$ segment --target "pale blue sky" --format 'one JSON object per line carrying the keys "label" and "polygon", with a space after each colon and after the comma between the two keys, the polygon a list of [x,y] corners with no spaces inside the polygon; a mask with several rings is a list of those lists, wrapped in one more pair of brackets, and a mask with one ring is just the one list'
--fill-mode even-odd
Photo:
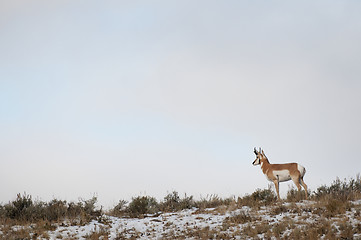
{"label": "pale blue sky", "polygon": [[[0,202],[6,202],[14,198],[18,192],[26,192],[44,200],[54,197],[70,200],[90,197],[95,193],[103,205],[110,206],[119,200],[142,194],[152,195],[160,199],[170,191],[176,190],[196,197],[214,194],[226,197],[233,195],[242,196],[259,188],[265,188],[269,183],[258,168],[251,165],[254,158],[253,147],[263,147],[272,163],[298,162],[306,167],[305,181],[312,190],[322,184],[328,184],[337,177],[353,177],[360,172],[361,137],[361,4],[357,1],[304,1],[299,3],[286,1],[30,1],[0,1]],[[289,184],[280,184],[284,194]]]}

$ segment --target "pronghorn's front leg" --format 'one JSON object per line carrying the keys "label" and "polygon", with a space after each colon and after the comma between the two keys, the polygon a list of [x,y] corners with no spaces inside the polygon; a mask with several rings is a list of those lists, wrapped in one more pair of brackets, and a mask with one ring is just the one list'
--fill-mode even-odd
{"label": "pronghorn's front leg", "polygon": [[277,194],[278,200],[280,200],[279,189],[279,182],[278,177],[277,179],[273,180],[273,182],[275,186]]}

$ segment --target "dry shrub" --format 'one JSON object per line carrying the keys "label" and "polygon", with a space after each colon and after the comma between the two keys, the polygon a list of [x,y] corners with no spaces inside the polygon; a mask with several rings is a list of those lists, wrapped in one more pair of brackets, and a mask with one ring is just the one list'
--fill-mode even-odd
{"label": "dry shrub", "polygon": [[109,230],[103,227],[100,227],[99,230],[93,232],[85,236],[86,239],[93,240],[97,240],[101,239],[105,240],[109,239],[109,234],[110,234]]}
{"label": "dry shrub", "polygon": [[14,219],[21,221],[29,221],[33,220],[33,217],[31,213],[32,213],[34,209],[34,205],[31,196],[24,193],[22,197],[19,193],[17,196],[16,200],[15,200],[8,204],[4,206],[5,212],[5,214],[4,214],[7,218]]}
{"label": "dry shrub", "polygon": [[289,239],[319,239],[321,238],[333,240],[331,239],[337,239],[336,234],[336,230],[333,226],[332,228],[331,222],[325,219],[324,219],[319,220],[319,221],[301,226],[295,226],[293,227],[291,233],[286,237]]}
{"label": "dry shrub", "polygon": [[312,210],[310,209],[301,209],[301,207],[298,207],[293,201],[288,207],[288,211],[291,213],[296,214],[300,216],[302,212],[309,212]]}
{"label": "dry shrub", "polygon": [[167,239],[198,239],[202,240],[217,239],[221,239],[225,240],[230,239],[235,239],[235,237],[240,235],[240,232],[236,231],[232,233],[230,232],[221,231],[218,229],[213,229],[208,226],[201,228],[196,227],[192,228],[187,228],[182,234],[175,236],[168,237]]}
{"label": "dry shrub", "polygon": [[48,231],[52,231],[56,230],[57,226],[50,222],[46,220],[44,221],[40,221],[35,225],[32,228],[32,232],[34,235],[34,237],[41,238],[39,237],[48,238],[45,236],[49,235],[47,233]]}
{"label": "dry shrub", "polygon": [[224,223],[229,223],[231,225],[236,225],[248,223],[253,221],[253,219],[249,214],[244,212],[245,211],[242,211],[238,213],[225,218]]}
{"label": "dry shrub", "polygon": [[164,201],[158,203],[154,197],[146,196],[140,196],[133,198],[131,202],[128,205],[128,201],[120,200],[118,204],[112,209],[107,213],[110,215],[120,217],[128,216],[133,217],[143,217],[147,214],[154,214],[159,211],[166,212],[173,212],[180,211],[185,209],[189,209],[196,206],[194,199],[193,201],[193,196],[189,196],[185,195],[183,198],[179,197],[178,192],[174,191],[164,197]]}
{"label": "dry shrub", "polygon": [[271,205],[277,202],[277,198],[274,192],[271,188],[270,185],[268,189],[258,189],[250,195],[247,195],[241,198],[238,198],[237,203],[238,206],[247,206],[258,209],[262,206]]}
{"label": "dry shrub", "polygon": [[[304,190],[299,191],[295,188],[293,186],[288,190],[287,195],[287,201],[290,202],[298,202],[305,199],[306,198]],[[308,190],[308,196],[312,195],[311,194],[310,190],[309,192]]]}
{"label": "dry shrub", "polygon": [[321,218],[320,220],[315,223],[312,227],[313,229],[314,227],[317,231],[317,233],[320,237],[326,235],[334,234],[335,229],[332,226],[330,221],[324,218]]}
{"label": "dry shrub", "polygon": [[269,188],[267,189],[262,189],[264,190],[258,189],[252,193],[251,198],[255,201],[261,202],[265,204],[265,205],[269,205],[271,203],[276,201],[277,199],[277,198],[273,190]]}
{"label": "dry shrub", "polygon": [[[265,222],[261,222],[257,223],[255,222],[251,222],[253,223],[249,223],[242,228],[242,237],[247,237],[244,239],[250,239],[248,238],[255,239],[272,239],[273,234],[271,230],[272,227],[269,223]],[[261,238],[258,237],[259,234],[263,234],[263,237]]]}
{"label": "dry shrub", "polygon": [[7,232],[1,236],[3,240],[4,239],[23,239],[32,239],[31,234],[31,232],[29,228],[25,227],[18,230],[12,230],[8,232]]}
{"label": "dry shrub", "polygon": [[290,234],[288,235],[286,239],[295,239],[304,240],[315,239],[319,239],[318,235],[316,230],[314,229],[303,227],[297,227],[299,228],[294,228]]}
{"label": "dry shrub", "polygon": [[128,202],[124,200],[119,200],[118,204],[106,213],[111,216],[121,217],[126,216],[126,211]]}
{"label": "dry shrub", "polygon": [[289,225],[287,221],[281,221],[281,222],[273,224],[272,226],[272,230],[273,234],[276,238],[280,238],[284,231],[288,229]]}
{"label": "dry shrub", "polygon": [[208,195],[207,197],[203,198],[200,199],[202,200],[196,201],[194,206],[201,209],[212,208],[214,208],[225,205],[229,205],[235,202],[234,198],[227,198],[223,199],[220,197],[216,195]]}
{"label": "dry shrub", "polygon": [[201,228],[187,229],[188,231],[186,233],[186,237],[191,237],[197,239],[213,239],[215,234],[214,231],[211,230],[209,226],[205,226],[207,227]]}
{"label": "dry shrub", "polygon": [[323,216],[327,218],[334,217],[341,214],[345,214],[347,210],[348,211],[351,210],[352,204],[348,201],[342,201],[338,199],[324,199],[317,202],[312,210],[312,213],[315,214]]}
{"label": "dry shrub", "polygon": [[344,214],[346,211],[346,204],[348,204],[344,202],[336,199],[331,199],[327,201],[325,205],[326,209],[326,217],[332,217],[339,214]]}
{"label": "dry shrub", "polygon": [[44,209],[44,215],[46,216],[45,218],[49,221],[58,221],[65,218],[67,214],[68,207],[66,201],[62,201],[55,199],[44,205],[48,206]]}
{"label": "dry shrub", "polygon": [[314,193],[314,197],[316,200],[329,199],[336,199],[342,201],[347,201],[359,199],[361,196],[361,178],[359,173],[354,180],[354,178],[348,179],[350,180],[345,179],[342,181],[338,178],[329,186],[324,185],[318,188],[317,189]]}
{"label": "dry shrub", "polygon": [[153,214],[159,211],[159,205],[155,198],[147,196],[139,196],[134,198],[133,198],[126,210],[130,217],[144,217],[145,214]]}
{"label": "dry shrub", "polygon": [[347,220],[347,219],[342,220],[344,221],[339,222],[339,226],[340,234],[341,239],[352,239],[355,231],[354,231],[353,227]]}
{"label": "dry shrub", "polygon": [[195,201],[193,200],[193,196],[188,196],[185,194],[184,198],[180,198],[178,192],[174,191],[173,192],[164,197],[164,201],[160,203],[160,210],[166,212],[171,212],[178,211],[186,209],[189,209],[195,206]]}
{"label": "dry shrub", "polygon": [[361,222],[360,222],[358,223],[357,223],[354,229],[355,233],[357,234],[361,234]]}
{"label": "dry shrub", "polygon": [[255,224],[255,227],[254,228],[258,235],[259,234],[266,234],[266,236],[271,236],[271,225],[268,224],[268,222],[262,222]]}
{"label": "dry shrub", "polygon": [[116,240],[131,239],[138,239],[140,238],[142,234],[134,229],[125,229],[122,231],[117,233],[115,240],[116,238]]}
{"label": "dry shrub", "polygon": [[12,225],[17,224],[36,223],[49,222],[49,223],[62,221],[65,219],[70,219],[82,217],[82,220],[88,222],[93,219],[94,219],[102,214],[102,210],[96,210],[95,204],[97,201],[96,197],[76,203],[68,203],[65,201],[54,199],[48,203],[40,201],[33,201],[31,196],[25,193],[23,195],[19,194],[17,195],[16,199],[1,207],[0,213],[0,217],[2,221]]}
{"label": "dry shrub", "polygon": [[279,204],[277,205],[271,209],[271,214],[273,215],[277,215],[279,214],[288,212],[288,208],[282,204]]}
{"label": "dry shrub", "polygon": [[256,228],[252,225],[254,224],[251,223],[247,224],[247,225],[243,227],[242,232],[245,236],[250,237],[253,239],[257,236],[257,233],[258,235]]}

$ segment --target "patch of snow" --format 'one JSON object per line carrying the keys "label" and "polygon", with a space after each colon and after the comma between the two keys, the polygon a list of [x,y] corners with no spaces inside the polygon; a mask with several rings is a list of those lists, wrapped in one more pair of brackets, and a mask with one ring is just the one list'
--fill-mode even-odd
{"label": "patch of snow", "polygon": [[[297,225],[297,228],[303,228],[315,223],[324,217],[315,213],[312,209],[314,208],[315,202],[311,201],[304,201],[295,203],[283,203],[271,206],[264,206],[257,210],[246,206],[237,209],[221,207],[219,208],[210,208],[201,210],[196,208],[170,213],[159,213],[155,216],[150,215],[144,218],[122,218],[103,215],[100,222],[94,220],[83,226],[66,226],[70,223],[65,222],[59,226],[53,231],[47,231],[49,239],[70,238],[84,239],[94,233],[105,233],[108,239],[115,239],[121,237],[130,238],[136,236],[137,239],[159,239],[171,236],[185,236],[184,234],[190,231],[196,231],[206,228],[221,233],[231,234],[237,231],[241,232],[251,223],[253,228],[258,224],[266,224],[273,225],[290,220]],[[340,232],[339,222],[346,220],[355,227],[359,224],[357,213],[361,200],[351,202],[356,207],[353,207],[343,215],[337,216],[330,219],[331,225]],[[252,222],[241,223],[233,222],[230,226],[225,220],[229,217],[233,217],[244,214],[251,216]],[[32,229],[31,225],[29,226],[13,226],[11,230],[18,231],[25,228]],[[286,238],[292,233],[292,229],[286,229],[281,235]],[[260,238],[266,238],[265,233],[256,235]],[[360,238],[361,234],[355,234],[354,238]],[[0,227],[0,237],[4,234]],[[240,236],[235,239],[244,239],[244,236]],[[293,209],[294,204],[296,204],[296,209]],[[277,211],[279,207],[281,211]]]}

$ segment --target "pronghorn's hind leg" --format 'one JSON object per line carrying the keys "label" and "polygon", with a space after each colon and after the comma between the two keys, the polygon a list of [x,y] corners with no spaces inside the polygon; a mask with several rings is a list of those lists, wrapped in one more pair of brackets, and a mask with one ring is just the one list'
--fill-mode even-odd
{"label": "pronghorn's hind leg", "polygon": [[296,186],[299,192],[301,190],[300,179],[299,175],[298,177],[292,177],[292,180]]}
{"label": "pronghorn's hind leg", "polygon": [[292,177],[292,180],[296,186],[298,190],[298,198],[302,198],[299,196],[301,196],[300,192],[301,193],[300,176],[294,176],[296,177]]}
{"label": "pronghorn's hind leg", "polygon": [[307,200],[308,195],[307,197],[307,185],[304,183],[303,178],[304,177],[299,176],[297,177],[293,177],[292,180],[295,184],[297,188],[299,193],[301,192],[301,184],[305,190],[305,195]]}
{"label": "pronghorn's hind leg", "polygon": [[305,197],[307,200],[308,196],[308,192],[307,185],[304,183],[303,178],[304,177],[300,177],[300,181],[299,181],[301,185],[302,185],[305,190]]}

